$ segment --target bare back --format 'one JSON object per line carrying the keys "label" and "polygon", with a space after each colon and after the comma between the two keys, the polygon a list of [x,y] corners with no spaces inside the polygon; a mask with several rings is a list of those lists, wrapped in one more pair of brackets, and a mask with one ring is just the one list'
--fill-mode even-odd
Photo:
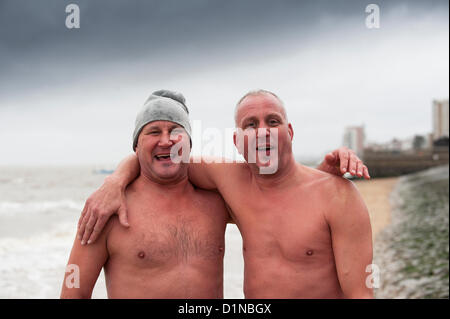
{"label": "bare back", "polygon": [[222,198],[216,193],[195,189],[190,185],[189,190],[176,198],[172,196],[161,196],[149,191],[143,192],[131,183],[126,192],[130,228],[126,229],[119,225],[118,218],[112,218],[107,227],[107,247],[109,258],[104,267],[109,298],[223,298],[223,275],[224,233],[229,217]]}

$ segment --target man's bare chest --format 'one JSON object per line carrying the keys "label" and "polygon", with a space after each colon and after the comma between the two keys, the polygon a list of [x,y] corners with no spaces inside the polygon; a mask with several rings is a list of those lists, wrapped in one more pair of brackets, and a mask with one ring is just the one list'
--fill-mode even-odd
{"label": "man's bare chest", "polygon": [[315,201],[313,196],[290,194],[285,196],[252,198],[249,196],[248,200],[235,205],[234,215],[243,237],[245,254],[257,256],[274,256],[293,261],[313,261],[319,259],[328,259],[332,257],[331,233],[325,217],[325,210],[330,208],[325,204]]}
{"label": "man's bare chest", "polygon": [[[130,261],[138,266],[147,267],[155,267],[188,263],[198,260],[212,260],[223,257],[224,249],[224,237],[225,225],[216,220],[197,214],[186,214],[187,216],[175,212],[149,211],[147,216],[135,215],[131,211],[129,215],[130,229],[123,229],[119,224],[109,233],[108,248],[111,257]],[[170,213],[173,215],[164,217]]]}

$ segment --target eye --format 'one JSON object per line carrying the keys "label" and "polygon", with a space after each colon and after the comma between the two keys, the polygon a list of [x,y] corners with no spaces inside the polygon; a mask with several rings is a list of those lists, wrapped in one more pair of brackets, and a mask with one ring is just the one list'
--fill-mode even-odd
{"label": "eye", "polygon": [[276,119],[270,119],[269,122],[270,125],[275,125],[279,124],[279,121]]}
{"label": "eye", "polygon": [[146,134],[149,135],[157,135],[161,132],[157,131],[150,131]]}
{"label": "eye", "polygon": [[246,124],[245,127],[245,128],[254,127],[255,127],[255,123],[254,122],[250,122]]}

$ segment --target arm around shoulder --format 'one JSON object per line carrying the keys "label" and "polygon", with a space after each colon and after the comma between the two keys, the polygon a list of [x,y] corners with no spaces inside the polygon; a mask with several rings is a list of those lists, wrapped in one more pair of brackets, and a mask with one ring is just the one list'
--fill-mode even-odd
{"label": "arm around shoulder", "polygon": [[106,178],[104,184],[89,197],[81,214],[78,224],[78,237],[83,244],[95,242],[96,239],[101,232],[105,224],[113,214],[118,214],[120,221],[123,226],[128,227],[127,214],[125,200],[125,188],[139,175],[140,171],[139,161],[134,153],[122,161],[114,173]]}
{"label": "arm around shoulder", "polygon": [[223,158],[213,157],[192,157],[190,162],[188,171],[189,179],[194,185],[200,188],[210,190],[214,190],[218,188],[218,181],[224,178],[227,173],[231,169],[238,164],[230,161]]}

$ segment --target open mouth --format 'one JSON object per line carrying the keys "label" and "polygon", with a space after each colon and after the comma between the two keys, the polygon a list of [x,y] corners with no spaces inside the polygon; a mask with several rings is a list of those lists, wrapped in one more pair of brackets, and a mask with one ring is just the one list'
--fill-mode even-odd
{"label": "open mouth", "polygon": [[275,148],[269,145],[260,145],[262,146],[257,146],[257,151],[269,151],[274,149]]}
{"label": "open mouth", "polygon": [[158,161],[171,161],[170,153],[166,153],[168,154],[158,154],[153,157]]}
{"label": "open mouth", "polygon": [[260,145],[256,147],[257,154],[260,156],[264,156],[269,157],[274,156],[276,153],[276,147],[273,147],[275,146],[268,144],[264,144],[266,145]]}

